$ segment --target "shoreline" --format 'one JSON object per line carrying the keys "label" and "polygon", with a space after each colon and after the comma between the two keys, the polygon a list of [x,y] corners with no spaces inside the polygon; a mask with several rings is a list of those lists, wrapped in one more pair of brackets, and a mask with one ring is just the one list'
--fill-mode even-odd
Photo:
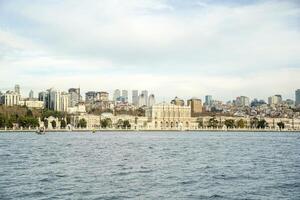
{"label": "shoreline", "polygon": [[[272,130],[268,129],[264,130],[260,129],[230,129],[226,130],[220,129],[207,129],[187,130],[151,130],[147,129],[139,130],[134,130],[128,129],[130,130],[122,129],[85,129],[67,130],[56,129],[54,130],[46,130],[46,134],[48,132],[54,132],[52,133],[59,132],[63,132],[70,133],[75,132],[73,133],[80,132],[92,132],[93,134],[93,130],[95,133],[106,132],[155,132],[267,132],[265,133],[272,132],[287,132],[300,133],[300,130]],[[21,132],[30,133],[34,133],[37,131],[33,129],[29,130],[28,129],[24,130],[18,130],[20,129],[16,130],[0,130],[0,133],[11,133],[15,132],[19,133]]]}

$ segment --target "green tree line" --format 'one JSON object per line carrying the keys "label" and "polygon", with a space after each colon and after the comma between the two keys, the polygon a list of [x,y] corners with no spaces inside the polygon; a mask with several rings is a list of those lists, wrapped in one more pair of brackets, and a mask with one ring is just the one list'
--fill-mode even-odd
{"label": "green tree line", "polygon": [[[40,110],[42,109],[30,109],[25,106],[15,106],[7,107],[9,106],[0,105],[0,128],[13,128],[14,124],[18,125],[20,127],[27,128],[32,127],[30,128],[38,127],[39,125],[39,117],[43,121],[50,116],[56,117],[61,119],[65,117],[67,118],[67,121],[69,121],[69,117],[66,113],[62,112],[54,111],[46,109]],[[63,122],[63,126],[65,126],[64,124]]]}

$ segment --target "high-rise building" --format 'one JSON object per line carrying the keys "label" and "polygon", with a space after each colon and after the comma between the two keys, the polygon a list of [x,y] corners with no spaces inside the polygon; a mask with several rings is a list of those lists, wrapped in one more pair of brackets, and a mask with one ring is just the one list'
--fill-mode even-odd
{"label": "high-rise building", "polygon": [[60,95],[60,107],[58,111],[67,112],[69,106],[69,102],[70,96],[68,93],[64,92],[63,91]]}
{"label": "high-rise building", "polygon": [[187,101],[188,106],[192,107],[191,108],[191,115],[192,117],[196,117],[200,115],[202,112],[202,101],[201,99],[193,98]]}
{"label": "high-rise building", "polygon": [[107,102],[109,101],[109,93],[107,92],[102,92],[104,91],[100,92],[97,92],[97,94],[96,98],[98,101]]}
{"label": "high-rise building", "polygon": [[295,104],[297,107],[300,106],[300,89],[297,89],[295,92]]}
{"label": "high-rise building", "polygon": [[284,105],[285,104],[292,107],[295,105],[295,101],[291,99],[287,99],[284,101]]}
{"label": "high-rise building", "polygon": [[138,95],[138,90],[133,90],[132,93],[132,104],[136,106],[138,106],[139,101],[138,100],[139,96]]}
{"label": "high-rise building", "polygon": [[251,107],[257,107],[265,104],[267,103],[263,100],[259,100],[255,98],[255,99],[252,100],[250,104]]}
{"label": "high-rise building", "polygon": [[49,100],[48,102],[49,97],[49,93],[47,92],[46,92],[42,91],[44,92],[39,92],[38,96],[38,100],[41,101],[45,102],[44,103],[44,107],[46,108],[49,108]]}
{"label": "high-rise building", "polygon": [[20,94],[20,85],[16,84],[15,87],[15,88],[14,92],[18,94]]}
{"label": "high-rise building", "polygon": [[177,96],[171,101],[171,105],[172,104],[179,106],[184,106],[184,100],[177,97]]}
{"label": "high-rise building", "polygon": [[154,105],[155,103],[155,98],[154,94],[150,94],[148,100],[148,105],[146,106],[150,107]]}
{"label": "high-rise building", "polygon": [[85,99],[86,103],[92,103],[96,100],[96,96],[97,96],[95,91],[90,91],[85,94]]}
{"label": "high-rise building", "polygon": [[268,104],[271,105],[277,105],[281,103],[282,103],[282,96],[277,94],[277,95],[272,96],[268,98]]}
{"label": "high-rise building", "polygon": [[48,100],[47,98],[48,104],[48,108],[52,110],[57,111],[67,112],[69,105],[69,100],[70,98],[69,93],[65,92],[60,92],[60,91],[53,88],[52,88],[48,90]]}
{"label": "high-rise building", "polygon": [[128,102],[128,91],[126,90],[122,90],[122,101],[124,102]]}
{"label": "high-rise building", "polygon": [[140,94],[138,100],[139,103],[138,104],[139,107],[146,106],[147,106],[146,103],[145,97],[146,98],[144,94]]}
{"label": "high-rise building", "polygon": [[205,105],[210,106],[212,105],[212,96],[210,95],[206,95],[205,98]]}
{"label": "high-rise building", "polygon": [[116,89],[114,92],[113,97],[113,101],[118,101],[121,95],[121,93],[119,89]]}
{"label": "high-rise building", "polygon": [[19,105],[19,103],[21,99],[21,95],[19,93],[12,91],[7,91],[4,95],[3,93],[1,100],[4,105],[8,106],[12,106]]}
{"label": "high-rise building", "polygon": [[34,94],[33,90],[30,90],[29,94],[29,98],[32,99],[34,98]]}
{"label": "high-rise building", "polygon": [[49,94],[48,104],[48,108],[52,110],[59,111],[60,111],[61,107],[61,95],[60,91],[58,91],[53,88],[52,88],[48,90]]}
{"label": "high-rise building", "polygon": [[250,106],[250,99],[248,97],[244,96],[241,96],[237,97],[235,102],[236,106]]}
{"label": "high-rise building", "polygon": [[80,88],[71,88],[68,90],[69,96],[69,107],[74,107],[81,101]]}
{"label": "high-rise building", "polygon": [[144,96],[144,103],[143,104],[147,106],[148,104],[148,91],[146,90],[144,90],[141,92]]}

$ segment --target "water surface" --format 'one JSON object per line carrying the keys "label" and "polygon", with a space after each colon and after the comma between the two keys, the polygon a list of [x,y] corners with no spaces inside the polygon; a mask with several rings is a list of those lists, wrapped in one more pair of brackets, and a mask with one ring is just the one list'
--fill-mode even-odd
{"label": "water surface", "polygon": [[300,199],[300,133],[248,133],[164,132],[128,133],[106,132],[93,134],[89,133],[49,133],[45,135],[37,135],[33,133],[0,133],[0,199],[106,199],[248,199]]}

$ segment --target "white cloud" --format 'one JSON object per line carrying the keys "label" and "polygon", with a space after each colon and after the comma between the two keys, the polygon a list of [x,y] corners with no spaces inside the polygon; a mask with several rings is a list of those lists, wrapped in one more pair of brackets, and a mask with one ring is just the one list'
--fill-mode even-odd
{"label": "white cloud", "polygon": [[[98,1],[71,1],[23,3],[9,2],[2,8],[13,16],[22,18],[24,22],[28,22],[28,27],[15,25],[6,31],[0,31],[0,44],[4,44],[5,49],[0,48],[0,72],[5,77],[0,82],[5,85],[12,82],[8,79],[13,73],[29,87],[35,86],[33,82],[43,82],[43,86],[55,85],[65,87],[71,87],[72,83],[91,89],[112,89],[117,87],[132,88],[136,87],[152,89],[161,96],[171,97],[176,95],[185,97],[200,96],[209,93],[217,95],[221,98],[231,98],[238,95],[242,95],[265,97],[273,92],[285,94],[290,97],[299,83],[295,79],[299,76],[300,60],[300,35],[299,31],[300,7],[292,1],[269,1],[246,5],[239,5],[213,4],[201,1],[198,7],[188,8],[181,8],[167,0],[108,0]],[[254,87],[260,88],[260,84],[264,85],[265,89],[258,93]],[[38,76],[46,76],[46,80]]]}

